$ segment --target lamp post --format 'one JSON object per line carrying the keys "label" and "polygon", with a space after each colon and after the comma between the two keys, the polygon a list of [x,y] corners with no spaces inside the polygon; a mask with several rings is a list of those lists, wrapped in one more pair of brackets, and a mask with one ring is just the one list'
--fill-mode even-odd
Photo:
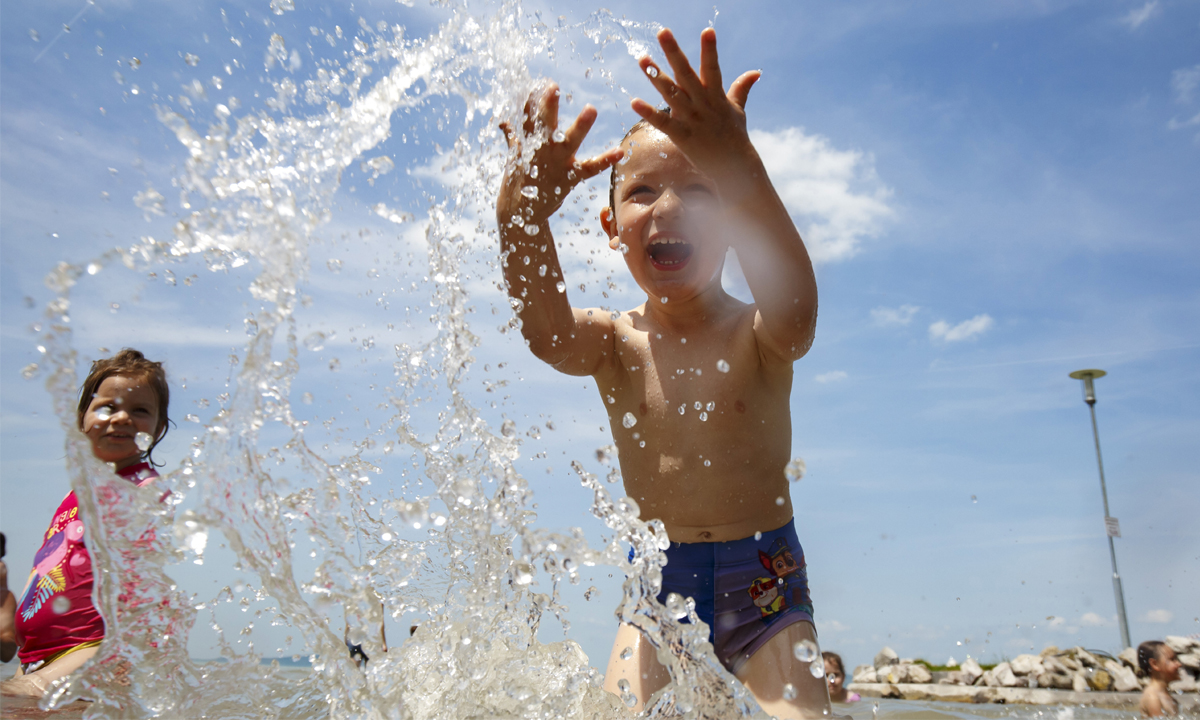
{"label": "lamp post", "polygon": [[1089,407],[1096,451],[1104,510],[1106,531],[1112,567],[1112,575],[1116,605],[1121,632],[1122,648],[1132,647],[1130,639],[1121,579],[1117,567],[1113,537],[1120,537],[1119,523],[1116,518],[1110,515],[1095,410],[1096,400],[1093,381],[1106,375],[1105,371],[1097,369],[1085,369],[1070,373],[1071,378],[1081,380],[1083,384],[1084,400]]}

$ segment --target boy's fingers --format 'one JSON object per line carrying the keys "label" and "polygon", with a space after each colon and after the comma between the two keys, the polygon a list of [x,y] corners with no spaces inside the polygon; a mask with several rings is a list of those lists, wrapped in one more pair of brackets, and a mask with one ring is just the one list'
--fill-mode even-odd
{"label": "boy's fingers", "polygon": [[744,73],[740,76],[732,83],[727,96],[729,100],[740,108],[744,109],[747,101],[749,92],[752,86],[758,81],[761,76],[761,71],[755,70]]}
{"label": "boy's fingers", "polygon": [[636,97],[631,103],[631,108],[650,125],[670,136],[668,128],[672,123],[672,118],[670,114],[666,112],[658,110],[648,103]]}
{"label": "boy's fingers", "polygon": [[524,104],[523,113],[523,121],[522,128],[525,135],[529,135],[533,133],[534,127],[532,116],[532,112],[533,95],[531,94]]}
{"label": "boy's fingers", "polygon": [[675,109],[675,104],[689,95],[682,89],[648,57],[644,57],[639,60],[639,65],[650,81],[666,102]]}
{"label": "boy's fingers", "polygon": [[597,117],[597,111],[592,105],[587,104],[565,133],[563,142],[569,152],[573,155],[580,146],[593,125]]}
{"label": "boy's fingers", "polygon": [[694,94],[703,87],[701,81],[696,75],[689,62],[669,29],[665,28],[658,33],[658,39],[675,77],[675,81],[679,86],[690,94]]}
{"label": "boy's fingers", "polygon": [[577,163],[577,170],[580,180],[586,180],[611,167],[623,156],[624,152],[621,148],[616,148],[584,161]]}
{"label": "boy's fingers", "polygon": [[508,148],[511,149],[514,147],[514,138],[510,128],[507,122],[501,122],[499,127],[502,132]]}
{"label": "boy's fingers", "polygon": [[542,99],[539,103],[537,117],[538,121],[551,132],[557,128],[558,115],[559,111],[559,90],[556,83],[550,83],[546,88]]}
{"label": "boy's fingers", "polygon": [[701,33],[700,79],[706,88],[713,89],[720,89],[724,87],[722,81],[718,58],[716,36],[715,29],[707,28]]}

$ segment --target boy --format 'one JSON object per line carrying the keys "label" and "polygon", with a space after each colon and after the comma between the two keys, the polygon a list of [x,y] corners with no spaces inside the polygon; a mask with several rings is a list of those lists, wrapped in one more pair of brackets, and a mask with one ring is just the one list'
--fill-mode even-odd
{"label": "boy", "polygon": [[1137,650],[1137,657],[1140,668],[1144,674],[1150,678],[1150,684],[1145,689],[1140,700],[1140,709],[1144,716],[1150,717],[1163,716],[1174,716],[1178,714],[1178,706],[1169,689],[1169,684],[1179,679],[1181,664],[1172,648],[1164,642],[1152,640],[1141,643]]}
{"label": "boy", "polygon": [[[581,162],[573,157],[597,116],[589,105],[563,134],[557,133],[558,93],[553,84],[539,101],[527,104],[523,133],[502,127],[516,152],[538,130],[547,138],[526,166],[510,164],[497,205],[505,277],[522,322],[522,332],[534,354],[565,374],[593,376],[606,403],[628,494],[639,503],[644,519],[661,518],[671,540],[661,598],[673,591],[696,600],[698,614],[708,623],[718,658],[751,690],[766,712],[782,718],[817,716],[830,709],[825,685],[792,650],[801,640],[815,641],[803,554],[794,532],[785,466],[790,458],[790,396],[793,362],[807,353],[813,338],[817,305],[815,280],[807,251],[747,135],[744,105],[759,72],[746,72],[723,90],[713,29],[702,32],[699,75],[692,68],[668,29],[657,36],[675,75],[673,80],[646,56],[638,64],[670,108],[660,111],[638,98],[631,105],[642,118],[618,148]],[[563,277],[548,222],[574,185],[613,166],[611,202],[599,217],[612,249],[619,250],[648,301],[615,317],[604,311],[572,308],[560,286]],[[628,680],[640,711],[651,694],[670,680],[649,645],[633,627],[620,626],[606,676],[606,688],[615,693],[621,680]],[[736,249],[756,303],[746,305],[721,288],[721,270],[728,247]]]}

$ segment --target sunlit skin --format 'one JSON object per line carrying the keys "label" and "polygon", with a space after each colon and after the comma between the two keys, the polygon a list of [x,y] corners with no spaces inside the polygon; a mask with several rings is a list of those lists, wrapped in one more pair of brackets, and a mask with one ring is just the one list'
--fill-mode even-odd
{"label": "sunlit skin", "polygon": [[112,375],[101,382],[84,415],[83,430],[91,442],[94,455],[102,461],[114,463],[117,469],[122,469],[142,460],[144,453],[136,444],[136,434],[141,431],[156,438],[164,428],[160,426],[157,395],[143,377]]}
{"label": "sunlit skin", "polygon": [[1149,717],[1166,716],[1175,716],[1178,712],[1178,705],[1170,693],[1168,685],[1178,679],[1182,665],[1175,653],[1169,646],[1163,645],[1157,657],[1149,660],[1149,674],[1152,681],[1143,692],[1139,707],[1144,715]]}
{"label": "sunlit skin", "polygon": [[[725,92],[717,60],[715,31],[702,33],[700,73],[695,72],[668,29],[658,36],[676,79],[644,57],[639,67],[671,107],[670,116],[637,99],[631,107],[653,127],[633,134],[619,147],[583,161],[574,156],[597,115],[588,105],[557,141],[547,139],[534,154],[535,175],[513,162],[507,172],[497,205],[509,294],[518,301],[523,333],[534,355],[566,374],[594,377],[609,415],[627,494],[639,503],[642,519],[660,519],[674,542],[735,540],[784,526],[793,514],[784,468],[791,452],[790,396],[793,365],[811,346],[816,316],[816,286],[807,252],[746,133],[744,105],[758,72],[743,73]],[[612,206],[599,217],[610,248],[620,253],[647,301],[613,318],[607,310],[574,308],[556,286],[564,278],[547,222],[576,184],[611,167],[622,158]],[[799,622],[777,634],[739,669],[738,675],[768,712],[781,718],[816,717],[829,708],[826,688],[791,651],[797,641],[816,638],[811,623]],[[640,711],[648,697],[668,680],[648,643],[631,626],[618,629],[605,687],[616,693],[618,680],[629,679]],[[540,125],[551,138],[558,125],[558,90],[552,84],[527,103],[523,128],[503,127],[510,146],[517,150]],[[720,284],[726,250],[736,250],[755,302],[749,305],[730,296]],[[786,683],[795,686],[797,698],[783,700]],[[539,192],[528,199],[520,190],[532,184]],[[626,646],[634,650],[629,661],[618,658]],[[627,414],[637,422],[626,428]]]}

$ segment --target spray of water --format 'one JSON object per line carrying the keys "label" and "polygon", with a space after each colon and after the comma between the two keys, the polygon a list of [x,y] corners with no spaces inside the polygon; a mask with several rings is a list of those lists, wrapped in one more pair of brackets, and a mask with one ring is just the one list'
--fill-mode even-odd
{"label": "spray of water", "polygon": [[[648,717],[738,717],[760,712],[747,691],[719,665],[692,608],[677,597],[668,609],[657,602],[667,537],[660,522],[643,522],[632,499],[618,499],[578,462],[572,466],[594,499],[591,510],[613,533],[607,546],[592,548],[578,528],[559,531],[534,526],[529,485],[513,466],[521,445],[513,423],[490,428],[464,387],[479,340],[470,325],[469,260],[482,254],[498,279],[494,231],[475,219],[489,215],[504,164],[530,158],[507,158],[496,124],[516,121],[527,95],[539,85],[527,65],[575,42],[645,54],[655,28],[597,12],[582,23],[549,25],[511,1],[478,13],[463,4],[445,3],[449,18],[427,37],[408,37],[403,26],[360,23],[342,60],[321,65],[301,83],[291,77],[298,64],[282,36],[272,35],[265,57],[274,95],[259,109],[216,102],[207,128],[200,128],[187,97],[156,111],[187,153],[177,180],[183,214],[169,240],[149,238],[82,263],[62,263],[46,280],[57,297],[47,306],[44,343],[49,388],[65,430],[70,478],[84,512],[108,634],[96,660],[53,692],[48,707],[82,696],[96,699],[88,717],[502,717],[605,718],[629,715],[573,640],[544,644],[535,637],[543,616],[563,617],[559,584],[577,582],[582,567],[608,565],[628,574],[615,615],[647,635],[674,682],[646,703]],[[175,278],[170,266],[196,258],[216,272],[249,265],[257,272],[247,291],[257,310],[244,320],[248,336],[228,393],[181,464],[150,490],[117,480],[96,461],[72,427],[77,357],[70,324],[72,287],[114,263]],[[450,148],[437,148],[447,192],[430,198],[423,224],[432,338],[397,344],[389,384],[373,389],[391,414],[351,443],[347,454],[311,445],[291,403],[304,349],[318,352],[329,338],[319,331],[298,340],[299,285],[308,275],[317,231],[334,217],[343,172],[357,165],[374,179],[395,169],[387,156],[371,157],[401,115],[426,122],[457,134]],[[186,597],[165,569],[174,562],[202,563],[214,537],[228,546],[247,581],[209,598]],[[248,646],[229,640],[213,614],[211,623],[226,663],[198,663],[187,655],[187,639],[214,605],[236,600],[244,606],[269,598],[274,607],[246,614]],[[329,614],[338,605],[345,609],[350,642],[367,642],[385,615],[424,617],[414,638],[357,671]],[[313,666],[304,682],[259,664],[252,637],[255,622],[287,627],[303,640]],[[384,470],[371,449],[410,451],[415,467],[388,473],[389,492],[375,489]],[[378,203],[373,212],[394,223],[417,224],[414,214]],[[136,199],[147,213],[160,214],[165,197],[149,189]],[[297,545],[314,548],[315,570],[302,572]],[[292,11],[291,2],[271,2],[276,15]]]}

